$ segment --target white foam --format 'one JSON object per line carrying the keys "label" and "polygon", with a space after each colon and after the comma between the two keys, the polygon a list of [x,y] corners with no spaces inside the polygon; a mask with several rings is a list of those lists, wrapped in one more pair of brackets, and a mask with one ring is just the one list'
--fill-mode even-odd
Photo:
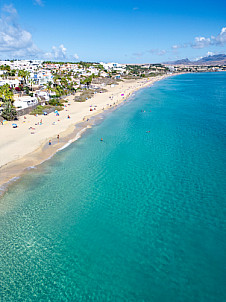
{"label": "white foam", "polygon": [[72,140],[69,140],[66,144],[57,150],[57,152],[63,150],[69,146],[70,144],[71,146]]}
{"label": "white foam", "polygon": [[3,184],[0,188],[0,195],[2,195],[5,191],[8,186],[13,182],[17,181],[20,177],[18,176],[16,177],[14,177],[7,182]]}
{"label": "white foam", "polygon": [[35,166],[31,166],[27,168],[27,170],[36,169],[38,168]]}
{"label": "white foam", "polygon": [[74,142],[80,138],[81,138],[83,132],[84,133],[88,128],[88,126],[84,128],[79,131],[74,138],[69,140],[66,144],[57,150],[57,152],[63,150],[69,146]]}

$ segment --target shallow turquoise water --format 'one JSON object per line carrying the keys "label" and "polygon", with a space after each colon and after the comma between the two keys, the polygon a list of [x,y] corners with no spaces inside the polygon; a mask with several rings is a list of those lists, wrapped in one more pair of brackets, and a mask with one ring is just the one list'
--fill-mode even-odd
{"label": "shallow turquoise water", "polygon": [[[226,73],[207,73],[182,75],[166,79],[143,91],[139,91],[134,99],[111,113],[102,123],[91,129],[78,141],[35,170],[31,171],[10,189],[0,201],[0,252],[1,256],[0,301],[151,301],[155,302],[176,301],[226,301],[226,238],[225,234],[226,158],[225,154],[226,140]],[[104,137],[104,142],[100,142],[100,137]]]}

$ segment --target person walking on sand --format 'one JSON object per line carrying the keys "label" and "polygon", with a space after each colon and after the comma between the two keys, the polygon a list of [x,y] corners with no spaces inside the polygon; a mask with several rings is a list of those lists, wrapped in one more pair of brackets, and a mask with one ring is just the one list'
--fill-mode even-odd
{"label": "person walking on sand", "polygon": [[59,137],[60,139],[59,133],[57,136],[58,141],[59,143]]}
{"label": "person walking on sand", "polygon": [[51,145],[51,140],[49,140],[49,145]]}

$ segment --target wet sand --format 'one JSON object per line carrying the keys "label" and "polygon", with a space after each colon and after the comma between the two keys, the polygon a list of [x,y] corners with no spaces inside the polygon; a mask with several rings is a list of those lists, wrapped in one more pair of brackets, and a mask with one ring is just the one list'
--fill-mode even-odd
{"label": "wet sand", "polygon": [[[92,98],[83,103],[76,103],[73,101],[74,95],[67,98],[71,105],[66,107],[64,111],[60,111],[60,116],[56,118],[56,114],[52,113],[46,116],[38,116],[38,117],[27,115],[25,120],[22,116],[17,123],[19,129],[13,129],[10,122],[6,125],[0,127],[0,138],[2,142],[0,149],[0,187],[2,193],[12,183],[32,167],[39,165],[53,156],[57,152],[66,147],[81,136],[88,128],[93,126],[102,113],[117,106],[122,103],[132,95],[135,91],[149,86],[158,81],[171,75],[166,75],[148,79],[132,81],[123,81],[118,85],[101,94],[97,94]],[[44,125],[37,125],[37,122],[42,119]],[[35,128],[35,130],[29,130],[28,126]],[[56,139],[59,133],[60,139]],[[49,140],[51,140],[51,145],[48,144]],[[89,111],[91,107],[94,111]],[[70,119],[66,118],[70,114]]]}

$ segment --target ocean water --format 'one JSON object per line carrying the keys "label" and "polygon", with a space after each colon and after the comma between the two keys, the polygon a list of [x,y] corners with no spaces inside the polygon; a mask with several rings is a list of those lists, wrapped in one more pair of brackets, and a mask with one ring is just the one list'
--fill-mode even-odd
{"label": "ocean water", "polygon": [[0,200],[0,301],[144,301],[157,302],[174,301],[221,302],[226,301],[226,223],[225,219],[226,183],[226,72],[180,75],[166,79],[149,88],[139,91],[132,100],[108,114],[102,122],[86,132],[82,138],[62,151],[36,169],[32,169],[18,182],[13,185]]}

